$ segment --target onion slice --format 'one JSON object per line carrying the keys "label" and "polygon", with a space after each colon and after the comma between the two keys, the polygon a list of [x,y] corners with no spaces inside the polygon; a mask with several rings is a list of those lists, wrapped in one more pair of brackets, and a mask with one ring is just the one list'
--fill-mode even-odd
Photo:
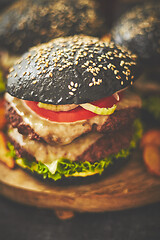
{"label": "onion slice", "polygon": [[104,108],[98,107],[94,105],[89,103],[84,103],[86,104],[81,104],[80,106],[85,109],[99,115],[111,115],[115,110],[117,106],[114,104],[112,107],[108,108]]}

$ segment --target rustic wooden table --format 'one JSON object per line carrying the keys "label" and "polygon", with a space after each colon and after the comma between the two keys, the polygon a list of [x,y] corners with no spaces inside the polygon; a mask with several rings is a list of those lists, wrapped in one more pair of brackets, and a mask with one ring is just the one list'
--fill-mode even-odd
{"label": "rustic wooden table", "polygon": [[105,239],[110,240],[160,240],[160,203],[158,203],[134,209],[121,211],[100,213],[77,213],[73,218],[63,221],[58,219],[52,210],[39,209],[34,207],[26,206],[13,202],[1,196],[0,199],[0,239],[3,240],[51,240],[55,239],[56,240],[101,240]]}

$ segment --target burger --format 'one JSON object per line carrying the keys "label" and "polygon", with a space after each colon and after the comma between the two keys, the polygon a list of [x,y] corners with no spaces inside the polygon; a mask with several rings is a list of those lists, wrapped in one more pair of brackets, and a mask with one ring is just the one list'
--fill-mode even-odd
{"label": "burger", "polygon": [[122,45],[126,47],[130,50],[137,55],[141,63],[141,67],[144,72],[134,86],[135,90],[140,94],[143,99],[143,107],[147,112],[151,113],[154,118],[160,120],[160,107],[159,109],[160,99],[159,95],[160,93],[160,68],[159,70],[160,62],[160,1],[148,1],[137,5],[122,15],[114,25],[111,32],[112,40],[117,44]]}
{"label": "burger", "polygon": [[58,38],[46,43],[33,48],[23,55],[10,71],[8,77],[6,98],[6,115],[8,122],[8,134],[10,154],[14,157],[16,164],[25,169],[41,175],[45,178],[56,180],[66,177],[84,177],[96,174],[100,174],[109,166],[114,162],[128,158],[131,152],[136,146],[136,144],[141,134],[141,125],[137,119],[137,115],[141,106],[141,99],[136,95],[131,93],[127,90],[128,86],[132,85],[139,73],[135,55],[112,43],[102,42],[97,38],[81,35],[76,35],[71,37]]}
{"label": "burger", "polygon": [[112,39],[116,44],[123,45],[137,55],[140,59],[143,66],[155,67],[160,61],[160,41],[159,43],[160,35],[160,27],[159,23],[160,15],[160,1],[149,1],[151,2],[146,2],[138,5],[132,8],[121,16],[113,26],[111,31],[112,35]]}
{"label": "burger", "polygon": [[38,43],[42,43],[47,42],[53,38],[68,36],[78,34],[87,34],[93,36],[100,37],[105,33],[107,25],[105,21],[105,17],[102,13],[100,4],[94,0],[76,0],[78,1],[70,0],[29,0],[27,1],[23,0],[19,0],[13,4],[1,14],[0,19],[0,48],[7,49],[10,53],[18,55],[23,53],[29,49],[27,48],[37,45]]}
{"label": "burger", "polygon": [[[31,47],[41,43],[47,42],[54,38],[68,36],[78,34],[87,34],[93,36],[100,37],[106,32],[107,24],[103,13],[102,13],[100,4],[95,0],[51,0],[18,0],[6,9],[0,14],[0,70],[4,76],[3,77],[5,80],[5,77],[8,73],[8,69],[16,62],[20,55],[27,51]],[[0,80],[3,86],[5,81]]]}

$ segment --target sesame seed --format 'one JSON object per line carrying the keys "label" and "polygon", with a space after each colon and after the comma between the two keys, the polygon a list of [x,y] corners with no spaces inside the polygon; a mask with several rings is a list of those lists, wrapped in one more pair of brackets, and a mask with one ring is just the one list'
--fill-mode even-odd
{"label": "sesame seed", "polygon": [[90,84],[89,82],[89,87],[93,86],[93,82],[91,82]]}
{"label": "sesame seed", "polygon": [[114,74],[116,75],[119,71],[118,70],[114,70]]}
{"label": "sesame seed", "polygon": [[136,59],[137,57],[134,53],[133,55],[132,53],[131,58]]}
{"label": "sesame seed", "polygon": [[72,88],[72,90],[73,92],[77,90],[76,88]]}
{"label": "sesame seed", "polygon": [[120,66],[123,66],[124,65],[124,61],[123,60],[120,62]]}
{"label": "sesame seed", "polygon": [[10,68],[9,70],[9,74],[10,73],[14,71],[14,68]]}
{"label": "sesame seed", "polygon": [[22,59],[19,59],[17,62],[17,64],[20,64],[22,61]]}

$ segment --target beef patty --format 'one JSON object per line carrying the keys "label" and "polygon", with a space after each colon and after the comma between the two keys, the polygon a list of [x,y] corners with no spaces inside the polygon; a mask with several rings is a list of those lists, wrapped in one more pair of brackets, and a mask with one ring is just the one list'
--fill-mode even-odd
{"label": "beef patty", "polygon": [[71,143],[63,146],[58,144],[52,145],[42,142],[34,140],[30,140],[29,138],[24,136],[17,131],[17,129],[10,128],[8,134],[10,141],[14,146],[16,150],[19,157],[25,157],[34,160],[40,161],[44,163],[44,164],[51,161],[55,161],[62,158],[68,159],[72,161],[86,161],[93,162],[98,161],[103,159],[111,154],[118,153],[121,149],[125,149],[129,147],[131,139],[133,134],[133,130],[132,126],[128,126],[118,131],[113,131],[106,134],[94,133],[88,133],[76,139]]}
{"label": "beef patty", "polygon": [[50,144],[59,144],[63,145],[71,143],[75,139],[79,137],[84,134],[92,132],[102,133],[106,134],[112,131],[117,131],[124,128],[130,124],[132,124],[137,115],[138,111],[141,106],[141,102],[140,98],[136,95],[130,94],[124,96],[122,100],[118,103],[116,111],[112,115],[106,116],[102,116],[98,115],[90,119],[69,123],[60,123],[51,122],[47,120],[40,117],[26,106],[22,100],[12,97],[8,94],[6,96],[7,103],[6,104],[6,117],[9,123],[13,128],[17,128],[22,135],[27,136],[31,140],[41,141]]}

